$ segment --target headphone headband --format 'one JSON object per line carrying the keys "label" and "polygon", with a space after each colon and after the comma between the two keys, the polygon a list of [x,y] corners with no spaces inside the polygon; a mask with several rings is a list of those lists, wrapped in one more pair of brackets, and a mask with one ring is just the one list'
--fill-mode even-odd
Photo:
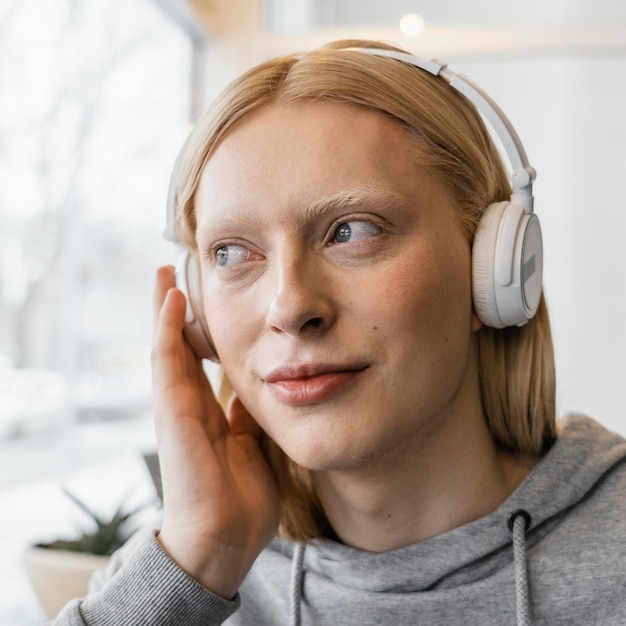
{"label": "headphone headband", "polygon": [[529,163],[524,147],[517,133],[507,117],[495,101],[470,79],[461,74],[451,71],[446,64],[434,59],[426,60],[410,54],[388,49],[351,47],[342,49],[375,56],[391,58],[426,71],[434,76],[440,76],[452,87],[468,98],[485,117],[502,143],[512,168],[511,183],[513,192],[510,200],[519,203],[528,214],[533,212],[533,205],[532,184],[536,176],[536,171]]}

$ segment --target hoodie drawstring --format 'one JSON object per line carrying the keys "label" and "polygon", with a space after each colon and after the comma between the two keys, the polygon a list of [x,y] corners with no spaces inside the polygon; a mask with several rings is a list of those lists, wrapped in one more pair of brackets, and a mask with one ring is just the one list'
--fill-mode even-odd
{"label": "hoodie drawstring", "polygon": [[[516,604],[517,626],[530,626],[530,614],[526,546],[526,532],[530,528],[532,520],[530,514],[525,509],[519,509],[512,512],[508,518],[507,525],[513,536],[513,544],[516,596]],[[290,605],[290,626],[301,626],[301,609],[303,578],[303,564],[305,549],[305,544],[296,544],[292,558],[289,595]]]}
{"label": "hoodie drawstring", "polygon": [[300,626],[301,622],[301,605],[303,578],[303,563],[305,548],[305,544],[296,544],[293,555],[292,560],[290,584],[289,596],[290,600],[290,620],[291,626]]}
{"label": "hoodie drawstring", "polygon": [[507,522],[509,530],[512,532],[513,538],[514,566],[515,572],[516,604],[517,626],[530,626],[530,615],[528,581],[526,550],[526,532],[530,527],[532,521],[529,512],[523,509],[519,509],[514,511],[510,514]]}

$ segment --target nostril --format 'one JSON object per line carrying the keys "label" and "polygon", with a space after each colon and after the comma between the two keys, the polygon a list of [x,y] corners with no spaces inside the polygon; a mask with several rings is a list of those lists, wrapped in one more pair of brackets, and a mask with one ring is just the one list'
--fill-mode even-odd
{"label": "nostril", "polygon": [[323,322],[322,318],[320,317],[316,317],[309,319],[305,325],[306,326],[310,326],[314,328],[320,328]]}

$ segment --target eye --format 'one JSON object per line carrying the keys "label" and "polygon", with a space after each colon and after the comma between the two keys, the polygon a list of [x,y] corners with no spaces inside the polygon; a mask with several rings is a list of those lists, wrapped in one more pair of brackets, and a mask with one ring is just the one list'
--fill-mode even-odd
{"label": "eye", "polygon": [[352,221],[342,223],[335,229],[333,236],[333,241],[336,243],[346,243],[366,239],[382,233],[382,229],[375,224],[367,221]]}
{"label": "eye", "polygon": [[247,261],[250,257],[250,251],[244,247],[239,245],[234,245],[224,245],[218,248],[215,253],[216,258],[216,262],[219,267],[226,267],[236,265]]}

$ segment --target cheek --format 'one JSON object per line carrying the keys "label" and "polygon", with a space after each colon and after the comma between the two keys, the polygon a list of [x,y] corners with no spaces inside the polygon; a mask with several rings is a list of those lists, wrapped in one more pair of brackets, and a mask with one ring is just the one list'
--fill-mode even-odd
{"label": "cheek", "polygon": [[[452,344],[467,340],[473,328],[473,315],[471,291],[469,259],[462,256],[458,258],[447,258],[442,263],[430,264],[424,263],[415,265],[410,269],[398,274],[396,280],[388,276],[384,281],[385,287],[383,296],[374,307],[378,310],[378,317],[384,319],[386,326],[395,337],[413,338],[421,343]],[[430,258],[442,259],[441,255],[432,254]]]}
{"label": "cheek", "polygon": [[250,319],[249,307],[235,306],[236,300],[224,289],[206,281],[203,285],[203,309],[208,328],[213,342],[222,361],[227,360],[237,354],[237,341],[245,331],[246,321]]}

